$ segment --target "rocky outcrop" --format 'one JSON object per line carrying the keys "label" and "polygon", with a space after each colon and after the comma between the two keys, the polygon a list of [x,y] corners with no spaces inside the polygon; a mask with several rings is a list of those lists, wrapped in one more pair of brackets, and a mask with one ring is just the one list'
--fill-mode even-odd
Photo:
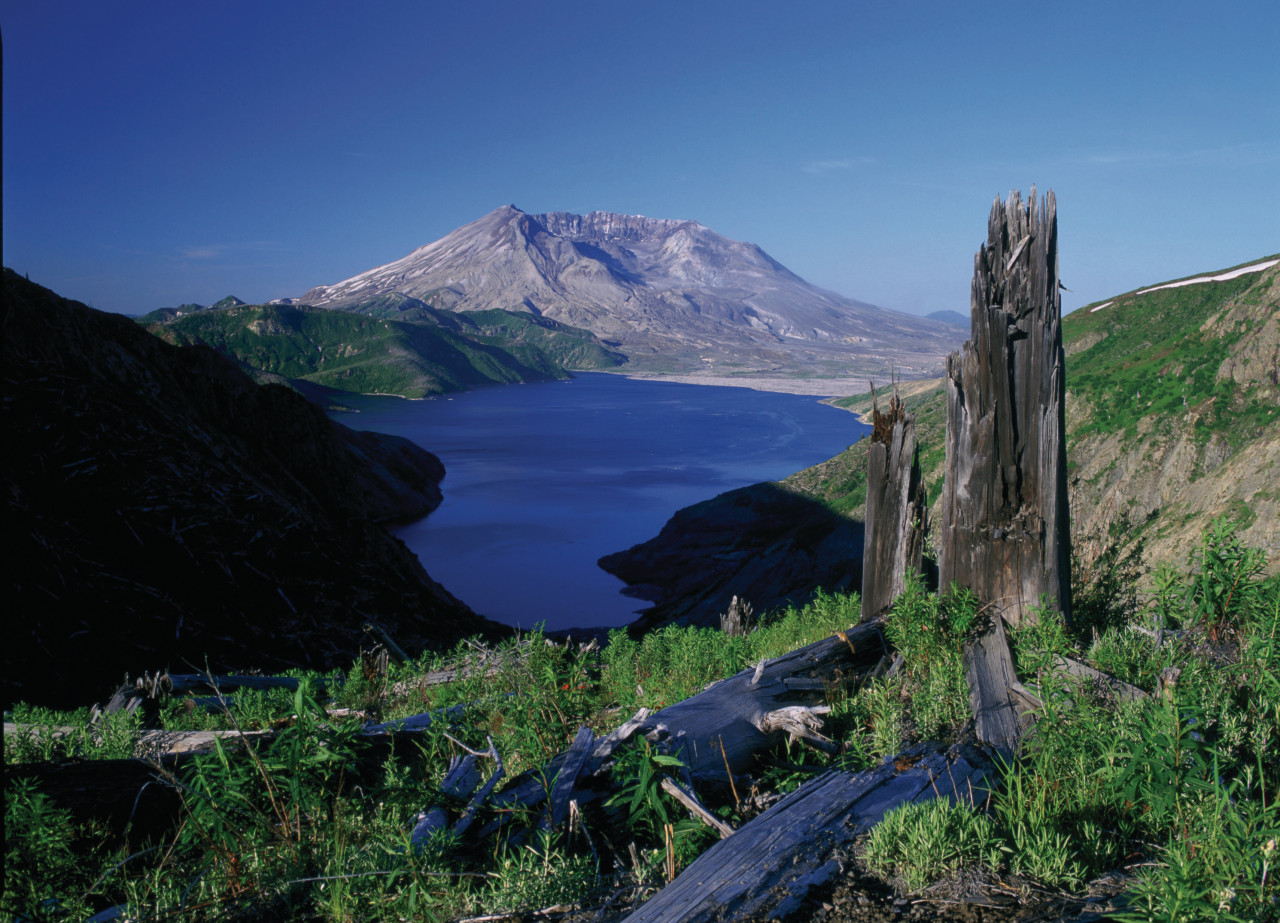
{"label": "rocky outcrop", "polygon": [[844,373],[885,373],[891,365],[909,377],[940,373],[945,354],[962,340],[962,332],[946,324],[876,308],[811,286],[752,244],[730,240],[697,223],[595,212],[585,216],[556,212],[534,216],[507,205],[402,258],[339,283],[313,288],[297,302],[338,309],[394,293],[454,312],[498,308],[535,313],[590,330],[627,354],[636,369],[737,371],[837,367]]}
{"label": "rocky outcrop", "polygon": [[634,625],[638,629],[668,623],[714,626],[735,595],[761,612],[791,604],[804,605],[819,587],[829,592],[856,590],[862,581],[860,564],[864,539],[862,522],[835,513],[798,490],[776,483],[763,483],[731,491],[677,512],[654,539],[600,559],[600,567],[631,585],[628,594],[653,602]]}
{"label": "rocky outcrop", "polygon": [[256,384],[225,357],[206,347],[177,348],[163,343],[125,317],[93,311],[5,271],[3,307],[5,394],[2,410],[6,552],[3,564],[7,625],[2,697],[51,704],[82,704],[102,695],[125,674],[167,667],[184,671],[346,667],[360,648],[365,620],[377,621],[406,649],[450,643],[467,634],[500,632],[431,580],[414,556],[376,520],[417,518],[439,504],[440,461],[406,440],[351,431],[332,422],[320,408],[283,386]]}

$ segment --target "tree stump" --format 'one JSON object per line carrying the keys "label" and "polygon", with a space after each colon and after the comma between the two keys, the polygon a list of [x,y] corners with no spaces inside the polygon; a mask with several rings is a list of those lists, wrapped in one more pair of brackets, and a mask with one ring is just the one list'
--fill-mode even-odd
{"label": "tree stump", "polygon": [[895,391],[890,400],[889,413],[881,414],[875,402],[875,391],[872,383],[873,409],[873,428],[868,455],[862,591],[862,618],[866,620],[884,612],[904,589],[906,574],[921,571],[926,512],[924,491],[914,430],[914,416],[906,412]]}
{"label": "tree stump", "polygon": [[942,588],[954,582],[969,587],[998,615],[1014,626],[1031,619],[1042,594],[1070,620],[1070,545],[1066,471],[1064,403],[1064,357],[1061,334],[1055,197],[1051,190],[1039,205],[1034,188],[1026,205],[1015,191],[1007,203],[995,202],[990,215],[987,242],[976,254],[971,294],[971,339],[947,359],[947,423],[945,484],[941,500],[939,577]]}

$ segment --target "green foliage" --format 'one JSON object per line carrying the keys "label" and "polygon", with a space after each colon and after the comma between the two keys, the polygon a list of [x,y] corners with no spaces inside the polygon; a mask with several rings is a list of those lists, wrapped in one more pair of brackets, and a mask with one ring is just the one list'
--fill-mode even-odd
{"label": "green foliage", "polygon": [[1138,586],[1144,571],[1142,563],[1144,547],[1141,537],[1132,542],[1132,525],[1125,514],[1109,522],[1104,534],[1076,534],[1072,536],[1071,573],[1072,597],[1071,601],[1073,633],[1080,639],[1085,639],[1109,629],[1123,627],[1133,619],[1140,609]]}
{"label": "green foliage", "polygon": [[1244,331],[1204,329],[1205,320],[1233,300],[1250,298],[1259,276],[1248,274],[1229,281],[1180,287],[1123,296],[1099,312],[1077,311],[1063,319],[1064,344],[1070,352],[1068,387],[1078,399],[1087,401],[1094,410],[1092,417],[1073,432],[1075,438],[1090,433],[1135,435],[1142,418],[1183,417],[1192,409],[1207,413],[1199,430],[1202,439],[1221,432],[1232,444],[1244,431],[1275,418],[1258,406],[1259,419],[1249,410],[1248,391],[1230,380],[1218,381],[1218,369]]}
{"label": "green foliage", "polygon": [[1260,550],[1245,547],[1225,518],[1218,518],[1203,536],[1200,547],[1194,557],[1193,579],[1187,597],[1192,624],[1206,624],[1215,638],[1230,627],[1259,618],[1265,611],[1268,603],[1263,594],[1264,587],[1260,578],[1265,568],[1265,558]]}
{"label": "green foliage", "polygon": [[922,581],[917,576],[909,579],[903,592],[895,601],[886,620],[885,634],[890,644],[903,655],[908,681],[906,688],[911,700],[911,711],[919,736],[926,739],[949,737],[968,720],[968,691],[961,654],[961,643],[978,621],[977,599],[967,589],[956,587],[941,595],[931,594],[924,589]]}
{"label": "green foliage", "polygon": [[609,644],[602,652],[600,686],[603,697],[630,712],[639,707],[661,708],[700,692],[709,682],[731,676],[763,659],[770,659],[855,625],[860,619],[860,598],[855,594],[832,594],[819,589],[811,602],[801,609],[791,608],[764,616],[754,631],[733,639],[717,629],[667,625],[634,641],[623,630],[610,631]]}
{"label": "green foliage", "polygon": [[1174,644],[1157,645],[1151,636],[1139,633],[1124,627],[1115,627],[1098,636],[1087,650],[1086,659],[1093,667],[1132,685],[1146,689],[1154,688],[1162,671],[1174,665],[1179,653]]}
{"label": "green foliage", "polygon": [[868,865],[882,874],[895,874],[911,892],[918,891],[935,881],[965,866],[979,865],[996,870],[1000,863],[1001,847],[991,820],[966,803],[953,804],[946,799],[936,798],[922,803],[909,803],[889,812],[872,831],[866,843],[864,858]]}
{"label": "green foliage", "polygon": [[[438,790],[455,738],[479,749],[491,735],[512,778],[564,749],[582,723],[606,732],[639,705],[669,705],[719,679],[858,622],[859,598],[820,593],[810,607],[766,615],[758,629],[739,639],[704,629],[668,628],[635,641],[618,632],[603,652],[553,643],[537,632],[491,648],[471,643],[370,678],[355,670],[343,685],[326,677],[338,703],[370,709],[382,720],[433,711],[431,729],[397,742],[390,759],[368,760],[356,718],[343,722],[326,712],[310,681],[291,693],[237,694],[228,717],[168,706],[162,716],[170,729],[204,723],[275,728],[275,734],[252,746],[226,746],[194,761],[178,782],[186,808],[180,829],[151,850],[133,856],[91,848],[103,835],[78,826],[34,790],[10,787],[6,801],[5,914],[75,918],[112,903],[126,905],[130,917],[368,919],[444,919],[530,909],[589,896],[598,881],[596,860],[580,839],[540,831],[541,814],[482,813],[480,826],[497,821],[504,832],[480,846],[443,836],[415,852],[408,838],[418,812],[432,803],[460,809]],[[868,841],[867,864],[914,890],[963,865],[1019,874],[1048,886],[1077,890],[1096,875],[1143,858],[1155,861],[1135,883],[1128,920],[1266,919],[1275,913],[1276,780],[1280,779],[1280,577],[1262,578],[1255,554],[1221,523],[1207,533],[1188,574],[1167,567],[1154,573],[1154,593],[1132,613],[1130,624],[1167,631],[1160,641],[1116,623],[1086,636],[1068,631],[1057,613],[1042,607],[1037,624],[1013,632],[1020,678],[1044,701],[1036,725],[984,812],[940,802],[889,815]],[[961,591],[931,595],[915,582],[891,610],[885,634],[906,656],[906,670],[853,692],[833,689],[827,734],[846,745],[838,760],[849,771],[871,766],[921,737],[946,737],[969,717],[958,649],[979,618],[976,600]],[[607,804],[586,805],[579,819],[620,856],[636,841],[635,882],[651,884],[698,854],[710,836],[660,789],[662,776],[679,772],[678,760],[643,741],[618,753],[613,771],[619,792]],[[1166,666],[1183,670],[1171,697],[1123,704],[1053,677],[1054,656],[1083,656],[1096,666],[1149,689]],[[89,752],[111,735],[6,734],[7,761]],[[795,746],[755,779],[764,789],[789,790],[831,761]],[[12,719],[74,729],[87,726],[87,713],[62,715],[21,707]],[[417,683],[424,673],[456,669],[448,684]],[[131,747],[133,728],[111,732]]]}
{"label": "green foliage", "polygon": [[140,717],[135,713],[120,712],[110,715],[99,715],[91,721],[86,709],[70,713],[61,713],[20,703],[13,708],[11,720],[19,726],[17,732],[4,735],[5,762],[12,763],[65,760],[72,758],[95,759],[121,759],[136,756]]}
{"label": "green foliage", "polygon": [[59,809],[27,779],[18,779],[6,784],[4,822],[5,838],[4,885],[0,898],[0,914],[6,919],[22,919],[34,921],[82,919],[93,910],[86,901],[99,863],[96,849],[90,849],[88,856],[84,854],[83,832],[77,829],[67,811]]}
{"label": "green foliage", "polygon": [[594,862],[589,856],[575,855],[563,847],[558,834],[544,830],[535,833],[534,842],[518,847],[505,847],[497,862],[497,868],[489,874],[490,880],[483,904],[492,911],[510,912],[533,908],[540,909],[555,905],[572,903],[585,897],[596,885],[598,877]]}
{"label": "green foliage", "polygon": [[684,766],[683,762],[677,757],[657,752],[646,739],[642,739],[639,746],[628,747],[618,755],[613,768],[613,777],[616,788],[615,793],[606,801],[606,805],[612,807],[626,806],[628,827],[655,840],[662,840],[664,828],[673,821],[667,806],[669,796],[663,792],[661,784],[664,777]]}
{"label": "green foliage", "polygon": [[200,311],[148,327],[153,333],[179,345],[203,343],[230,354],[254,369],[347,391],[419,397],[462,390],[479,384],[545,380],[566,377],[565,368],[605,368],[617,365],[621,358],[603,348],[590,333],[551,321],[500,311],[483,312],[478,320],[444,311],[415,315],[421,323],[334,310],[273,305],[246,306]]}
{"label": "green foliage", "polygon": [[[1280,779],[1280,689],[1276,641],[1280,610],[1274,579],[1259,580],[1252,553],[1220,522],[1207,533],[1186,577],[1166,567],[1155,572],[1155,592],[1133,621],[1159,629],[1180,624],[1200,627],[1180,640],[1154,638],[1115,626],[1097,637],[1086,652],[1095,666],[1149,689],[1165,667],[1178,666],[1183,673],[1169,700],[1157,698],[1121,705],[1091,696],[1087,688],[1054,680],[1045,671],[1055,653],[1075,653],[1061,621],[1042,618],[1040,626],[1015,632],[1019,667],[1028,682],[1037,681],[1044,706],[1019,762],[1007,769],[994,812],[1009,852],[1009,868],[1047,883],[1074,888],[1153,842],[1161,842],[1159,867],[1142,873],[1127,920],[1274,919],[1276,890],[1264,875],[1267,844],[1280,832],[1280,810],[1274,802],[1275,779]],[[1201,599],[1224,600],[1230,595],[1247,602],[1220,608],[1215,618],[1203,613]],[[1215,635],[1235,641],[1225,660]]]}

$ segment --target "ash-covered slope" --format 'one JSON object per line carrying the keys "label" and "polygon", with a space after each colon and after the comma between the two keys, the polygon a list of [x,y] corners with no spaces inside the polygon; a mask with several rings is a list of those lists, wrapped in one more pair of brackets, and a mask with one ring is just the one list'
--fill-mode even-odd
{"label": "ash-covered slope", "polygon": [[893,365],[909,377],[939,372],[946,354],[958,344],[957,331],[944,324],[867,305],[812,286],[752,244],[729,240],[697,223],[595,212],[585,216],[557,212],[533,216],[507,205],[394,262],[336,284],[316,287],[297,300],[301,304],[358,310],[359,303],[394,292],[452,311],[475,311],[496,308],[528,311],[592,331],[627,354],[638,370],[826,370],[842,374],[877,373]]}
{"label": "ash-covered slope", "polygon": [[71,706],[103,697],[125,674],[169,667],[176,671],[306,667],[344,667],[357,655],[366,619],[381,623],[405,648],[414,649],[502,629],[477,616],[429,577],[413,554],[376,522],[381,519],[419,517],[437,506],[443,469],[436,457],[403,438],[353,432],[331,421],[320,408],[281,385],[257,385],[229,359],[204,346],[178,348],[162,342],[125,317],[95,311],[5,271],[0,319],[5,386],[0,474],[4,491],[6,640],[0,698]]}

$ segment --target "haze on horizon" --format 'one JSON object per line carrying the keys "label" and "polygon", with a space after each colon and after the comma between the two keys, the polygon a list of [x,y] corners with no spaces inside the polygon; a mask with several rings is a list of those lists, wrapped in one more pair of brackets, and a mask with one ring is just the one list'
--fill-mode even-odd
{"label": "haze on horizon", "polygon": [[972,261],[992,199],[1035,184],[1058,193],[1065,310],[1146,284],[1241,263],[1280,249],[1280,6],[1252,0],[1213,9],[1190,2],[1023,5],[706,2],[633,5],[488,2],[457,4],[222,3],[201,5],[51,0],[3,7],[3,263],[70,297],[125,314],[236,295],[251,302],[296,295],[394,260],[509,202],[530,213],[603,211],[695,220],[727,237],[754,243],[808,281],[856,299],[914,313],[967,309]]}

